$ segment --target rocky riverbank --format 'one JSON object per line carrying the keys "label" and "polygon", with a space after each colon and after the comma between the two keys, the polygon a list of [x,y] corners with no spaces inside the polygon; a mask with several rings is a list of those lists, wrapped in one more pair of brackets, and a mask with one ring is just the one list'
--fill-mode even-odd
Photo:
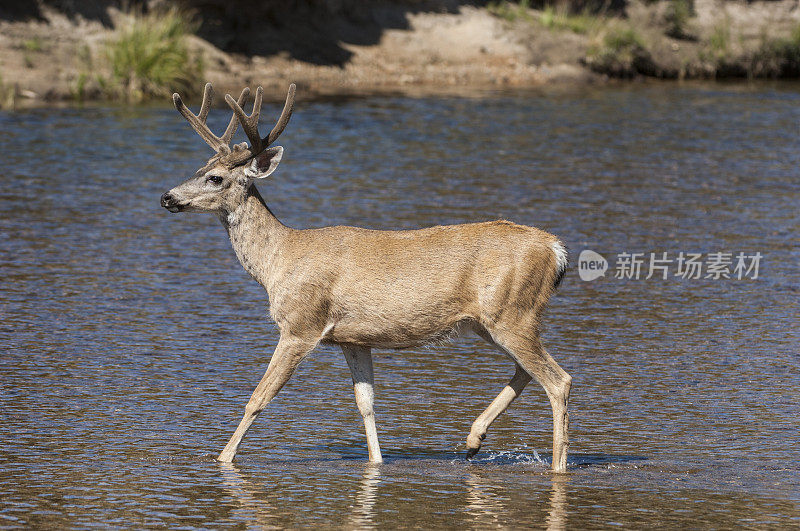
{"label": "rocky riverbank", "polygon": [[[559,83],[578,84],[602,82],[612,78],[652,77],[657,78],[798,77],[800,70],[800,0],[784,0],[748,3],[707,0],[628,1],[613,8],[529,7],[529,3],[386,2],[356,9],[345,2],[337,11],[324,1],[319,9],[279,16],[269,12],[243,20],[227,11],[201,4],[190,5],[187,28],[185,61],[193,61],[193,71],[181,81],[192,87],[207,79],[221,90],[234,91],[244,85],[263,84],[270,95],[281,96],[288,82],[295,81],[305,96],[386,92],[436,93],[499,87],[530,87]],[[96,14],[60,8],[57,4],[39,3],[35,13],[9,13],[0,9],[0,106],[9,107],[65,101],[160,96],[157,83],[151,91],[139,87],[148,80],[124,78],[140,92],[114,90],[113,83],[120,75],[108,49],[135,17],[109,4]],[[171,3],[162,1],[149,8],[156,11]],[[173,83],[166,81],[162,91],[169,92]]]}

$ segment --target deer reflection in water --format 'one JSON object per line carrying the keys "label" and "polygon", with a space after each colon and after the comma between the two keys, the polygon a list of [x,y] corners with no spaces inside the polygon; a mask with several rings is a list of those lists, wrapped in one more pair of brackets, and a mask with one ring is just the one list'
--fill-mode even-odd
{"label": "deer reflection in water", "polygon": [[373,527],[376,525],[374,519],[375,512],[374,508],[377,497],[377,489],[380,482],[380,465],[369,464],[364,467],[364,472],[360,483],[358,492],[355,497],[355,502],[352,507],[352,511],[350,515],[349,522],[352,526],[359,529]]}
{"label": "deer reflection in water", "polygon": [[[505,527],[509,525],[508,519],[513,512],[508,505],[511,501],[512,493],[504,494],[498,485],[495,477],[486,477],[485,473],[474,471],[468,474],[465,479],[467,490],[467,512],[471,517],[471,525],[479,529]],[[552,483],[548,497],[549,505],[545,522],[547,530],[564,530],[567,525],[567,488],[568,478],[554,473],[551,477]],[[541,524],[541,522],[516,522],[516,525],[526,527],[533,524]]]}
{"label": "deer reflection in water", "polygon": [[[498,473],[479,469],[471,470],[464,476],[453,469],[462,484],[453,485],[458,491],[467,493],[465,497],[452,496],[447,503],[462,506],[466,516],[465,526],[482,529],[515,526],[545,526],[549,530],[561,530],[567,527],[568,498],[567,493],[569,478],[556,474],[550,477],[550,488],[540,491],[540,499],[547,497],[548,504],[540,504],[542,510],[531,514],[529,505],[522,510],[515,504],[516,496],[514,491],[498,482]],[[393,492],[391,477],[420,471],[414,467],[410,470],[397,470],[393,464],[388,472],[383,465],[367,464],[361,469],[360,479],[344,472],[351,480],[339,484],[342,488],[332,492],[324,487],[313,496],[322,496],[335,506],[346,507],[344,516],[339,510],[337,519],[344,528],[367,529],[381,526],[380,513],[377,508],[379,498],[390,504],[389,498],[397,500],[398,491]],[[263,483],[232,463],[219,463],[226,492],[238,503],[240,518],[261,528],[273,529],[304,525],[292,511],[293,504],[282,495],[282,485],[264,476]],[[319,525],[317,518],[324,518],[323,514],[315,514],[315,525]],[[291,477],[280,475],[291,482]],[[442,500],[437,492],[437,503]],[[448,513],[455,508],[448,506]]]}
{"label": "deer reflection in water", "polygon": [[[284,529],[295,520],[292,511],[282,511],[277,503],[271,503],[268,497],[263,494],[268,491],[265,485],[258,484],[247,477],[247,474],[234,464],[219,462],[225,491],[239,503],[241,516],[249,522],[254,522],[260,529]],[[353,501],[350,505],[351,511],[347,519],[348,527],[361,529],[375,527],[375,513],[374,508],[377,497],[377,491],[381,480],[380,466],[373,464],[367,464],[364,468],[358,489],[352,497]]]}
{"label": "deer reflection in water", "polygon": [[237,466],[231,463],[218,462],[223,478],[223,483],[230,496],[239,503],[243,517],[249,521],[254,522],[262,529],[284,529],[285,521],[281,518],[281,514],[264,499],[257,497],[256,493],[261,490],[246,477]]}

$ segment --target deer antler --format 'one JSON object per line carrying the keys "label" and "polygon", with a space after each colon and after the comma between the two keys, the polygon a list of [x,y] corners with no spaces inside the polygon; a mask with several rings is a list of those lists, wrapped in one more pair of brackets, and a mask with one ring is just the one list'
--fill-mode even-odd
{"label": "deer antler", "polygon": [[260,85],[256,90],[254,104],[250,115],[246,115],[242,107],[241,97],[239,102],[235,101],[228,93],[225,97],[226,101],[234,112],[234,116],[237,117],[250,142],[250,157],[255,156],[264,150],[278,138],[290,120],[293,109],[296,86],[293,82],[289,87],[283,110],[276,124],[268,135],[262,138],[258,130],[258,123],[262,101],[263,89]]}
{"label": "deer antler", "polygon": [[230,94],[226,94],[225,99],[228,104],[234,112],[234,116],[241,124],[243,130],[247,136],[250,143],[250,149],[253,155],[260,153],[262,140],[258,131],[258,124],[262,102],[263,92],[263,88],[258,86],[255,93],[255,98],[252,110],[250,115],[246,115],[240,104],[233,100]]}
{"label": "deer antler", "polygon": [[[259,86],[256,91],[254,104],[250,115],[245,114],[242,108],[250,92],[249,88],[244,88],[237,102],[227,93],[225,98],[234,113],[223,135],[218,137],[209,128],[206,123],[213,96],[212,84],[206,83],[203,98],[199,113],[195,116],[184,104],[179,94],[173,94],[173,100],[176,108],[207,144],[217,151],[219,156],[218,160],[229,167],[235,167],[258,155],[277,139],[284,130],[290,119],[293,109],[295,92],[296,88],[295,83],[290,85],[283,110],[276,124],[266,137],[261,138],[258,129],[258,125],[263,95],[263,88]],[[250,142],[250,147],[245,143],[231,147],[230,142],[240,122]]]}
{"label": "deer antler", "polygon": [[[195,115],[186,107],[178,93],[173,93],[173,99],[175,107],[207,144],[219,153],[223,155],[229,154],[231,150],[230,143],[238,125],[237,118],[234,113],[223,135],[219,137],[212,133],[206,123],[207,118],[213,97],[213,89],[211,83],[206,83],[204,90],[203,99],[199,113]],[[243,105],[249,94],[249,87],[243,89],[238,101],[239,106]]]}

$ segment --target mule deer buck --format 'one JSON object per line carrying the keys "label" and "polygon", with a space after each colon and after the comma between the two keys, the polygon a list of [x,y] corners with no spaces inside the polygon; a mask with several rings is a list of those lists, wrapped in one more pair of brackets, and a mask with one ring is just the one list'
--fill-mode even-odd
{"label": "mule deer buck", "polygon": [[[281,116],[269,134],[261,138],[258,128],[263,89],[256,89],[253,109],[248,116],[242,108],[250,92],[246,87],[237,100],[225,95],[233,114],[223,136],[216,136],[206,124],[213,94],[210,83],[206,85],[199,114],[194,115],[176,93],[172,96],[177,109],[216,152],[191,178],[162,195],[161,204],[171,212],[206,212],[216,214],[227,231],[240,264],[267,290],[271,315],[280,331],[280,338],[265,373],[246,406],[242,420],[217,460],[231,462],[251,424],[289,379],[300,362],[320,343],[340,345],[351,372],[357,406],[364,420],[370,462],[382,462],[373,409],[373,373],[371,348],[398,349],[420,346],[471,331],[512,358],[517,370],[509,383],[474,422],[467,438],[467,458],[477,453],[492,422],[509,406],[533,377],[544,387],[553,411],[553,471],[565,472],[568,446],[568,401],[572,379],[541,346],[540,317],[567,268],[567,252],[557,237],[536,228],[498,221],[432,227],[416,230],[385,231],[343,226],[298,230],[283,225],[269,209],[253,183],[270,177],[282,159],[283,147],[270,147],[284,130],[293,112],[295,85],[291,84]],[[250,142],[229,146],[238,123]]]}

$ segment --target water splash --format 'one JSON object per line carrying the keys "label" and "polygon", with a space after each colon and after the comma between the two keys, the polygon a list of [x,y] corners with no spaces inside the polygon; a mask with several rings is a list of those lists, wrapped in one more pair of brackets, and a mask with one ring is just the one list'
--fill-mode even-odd
{"label": "water splash", "polygon": [[[536,450],[523,445],[521,449],[504,450],[496,451],[488,451],[480,453],[469,460],[470,463],[503,464],[532,464],[550,466],[550,462],[542,458]],[[452,462],[463,461],[463,459],[457,459]]]}

